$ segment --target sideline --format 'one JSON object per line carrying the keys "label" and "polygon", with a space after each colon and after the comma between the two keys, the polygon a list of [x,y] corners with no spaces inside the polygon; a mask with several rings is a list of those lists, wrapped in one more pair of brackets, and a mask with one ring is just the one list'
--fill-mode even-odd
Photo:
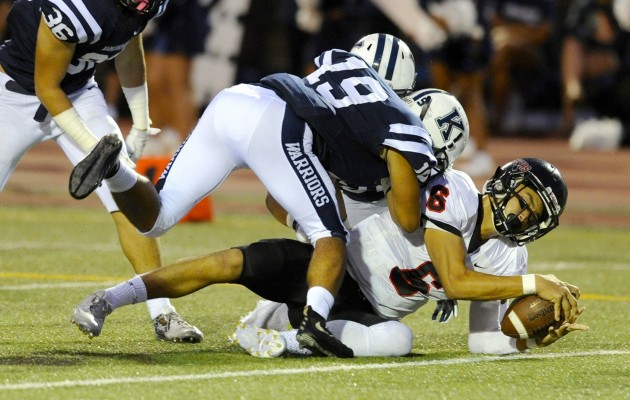
{"label": "sideline", "polygon": [[355,365],[341,365],[322,367],[274,369],[266,370],[252,370],[216,373],[180,375],[163,375],[139,377],[127,377],[87,380],[68,380],[53,382],[29,382],[14,384],[0,384],[0,391],[47,389],[86,386],[99,386],[123,384],[150,383],[164,383],[180,381],[194,381],[244,377],[289,375],[354,371],[363,370],[393,369],[415,367],[423,367],[437,365],[454,365],[517,360],[533,360],[555,358],[590,357],[596,357],[616,355],[630,355],[630,351],[599,351],[595,352],[561,353],[551,353],[536,355],[483,356],[457,359],[421,361],[394,363],[378,363]]}

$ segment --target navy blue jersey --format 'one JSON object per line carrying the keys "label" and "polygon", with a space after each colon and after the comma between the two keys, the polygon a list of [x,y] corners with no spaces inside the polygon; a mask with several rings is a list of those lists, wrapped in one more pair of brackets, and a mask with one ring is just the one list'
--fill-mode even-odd
{"label": "navy blue jersey", "polygon": [[410,163],[422,181],[428,176],[428,171],[436,164],[431,148],[431,140],[421,120],[361,58],[345,51],[335,49],[326,51],[315,60],[318,69],[303,79],[289,74],[274,74],[261,80],[262,84],[273,89],[286,101],[299,117],[306,121],[314,133],[314,150],[325,168],[338,178],[356,185],[371,185],[389,175],[386,163],[379,155],[383,147],[398,149]]}
{"label": "navy blue jersey", "polygon": [[76,48],[66,75],[60,85],[67,94],[73,92],[84,86],[93,76],[96,65],[114,57],[122,51],[130,40],[142,32],[149,21],[163,12],[169,0],[163,0],[161,5],[150,13],[141,15],[125,8],[116,0],[16,0],[6,20],[12,32],[11,38],[0,47],[0,63],[8,75],[18,82],[27,91],[34,93],[34,71],[35,49],[38,28],[42,17],[53,33],[60,40],[77,44]]}

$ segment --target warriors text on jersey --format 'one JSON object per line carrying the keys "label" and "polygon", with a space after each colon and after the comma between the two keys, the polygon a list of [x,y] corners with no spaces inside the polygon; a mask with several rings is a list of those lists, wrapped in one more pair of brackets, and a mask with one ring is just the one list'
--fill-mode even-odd
{"label": "warriors text on jersey", "polygon": [[[352,229],[348,246],[348,272],[358,284],[377,314],[388,319],[399,319],[415,311],[431,299],[439,300],[447,299],[436,271],[430,259],[423,238],[423,227],[408,235],[394,223],[386,212],[379,216],[375,215],[363,221]],[[423,192],[421,210],[424,218],[424,227],[445,230],[462,237],[468,250],[467,267],[483,273],[498,275],[519,275],[525,270],[527,256],[526,249],[518,246],[509,240],[496,238],[481,242],[479,234],[482,217],[481,198],[471,179],[463,173],[455,170],[449,170],[443,174],[432,178]]]}
{"label": "warriors text on jersey", "polygon": [[378,75],[360,57],[341,50],[328,50],[314,60],[318,69],[303,79],[289,74],[275,74],[261,80],[261,84],[271,88],[290,105],[297,115],[308,123],[314,133],[313,148],[324,167],[338,178],[356,185],[371,185],[388,176],[387,163],[379,157],[382,147],[390,147],[400,151],[415,170],[420,180],[425,181],[436,161],[431,149],[431,140],[421,121]]}
{"label": "warriors text on jersey", "polygon": [[169,0],[164,0],[153,12],[141,15],[125,8],[116,0],[16,0],[6,20],[12,32],[11,38],[0,47],[0,63],[7,74],[16,81],[27,91],[34,94],[34,67],[37,33],[40,21],[47,24],[51,31],[59,40],[76,44],[76,48],[66,75],[60,85],[66,93],[72,93],[85,85],[93,76],[96,65],[114,57],[123,50],[128,42],[143,31],[149,21],[163,12]]}

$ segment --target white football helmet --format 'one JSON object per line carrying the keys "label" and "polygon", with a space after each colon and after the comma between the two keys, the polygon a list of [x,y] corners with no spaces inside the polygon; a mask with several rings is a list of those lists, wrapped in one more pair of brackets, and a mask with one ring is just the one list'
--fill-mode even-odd
{"label": "white football helmet", "polygon": [[394,36],[382,33],[375,33],[363,37],[353,46],[350,52],[363,58],[369,66],[375,70],[400,97],[405,96],[412,92],[415,84],[416,74],[414,57],[406,43]]}
{"label": "white football helmet", "polygon": [[433,141],[433,150],[438,162],[437,168],[443,171],[451,167],[453,163],[462,153],[469,138],[469,124],[466,113],[458,100],[451,93],[438,89],[431,88],[417,91],[402,99],[410,106],[414,113],[420,117]]}

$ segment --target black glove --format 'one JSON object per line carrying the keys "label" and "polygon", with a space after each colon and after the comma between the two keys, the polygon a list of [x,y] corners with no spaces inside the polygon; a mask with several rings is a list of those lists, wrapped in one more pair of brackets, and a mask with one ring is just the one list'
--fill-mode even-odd
{"label": "black glove", "polygon": [[436,320],[441,311],[441,315],[438,322],[443,323],[447,322],[452,318],[456,318],[458,314],[458,309],[457,300],[439,300],[435,309],[432,315],[432,320]]}

